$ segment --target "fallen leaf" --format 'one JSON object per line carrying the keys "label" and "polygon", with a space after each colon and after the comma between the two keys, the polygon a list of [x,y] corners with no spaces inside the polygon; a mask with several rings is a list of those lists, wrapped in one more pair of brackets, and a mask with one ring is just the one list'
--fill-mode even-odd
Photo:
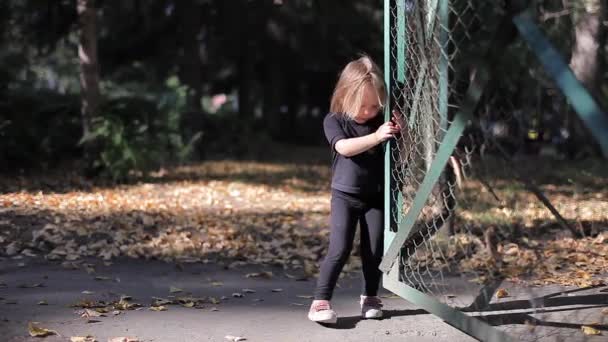
{"label": "fallen leaf", "polygon": [[112,278],[105,276],[97,276],[93,279],[100,281],[110,280]]}
{"label": "fallen leaf", "polygon": [[315,298],[311,295],[296,295],[296,297],[306,299],[310,299]]}
{"label": "fallen leaf", "polygon": [[38,302],[37,305],[48,305],[48,302],[44,300],[42,300]]}
{"label": "fallen leaf", "polygon": [[305,304],[294,302],[290,302],[289,304],[291,305],[300,306],[304,306]]}
{"label": "fallen leaf", "polygon": [[601,331],[591,326],[587,326],[583,325],[582,327],[581,325],[581,330],[583,331],[584,335],[600,335],[602,334]]}
{"label": "fallen leaf", "polygon": [[90,308],[101,307],[105,306],[104,304],[100,302],[96,302],[92,300],[87,299],[83,299],[76,303],[71,305],[71,307]]}
{"label": "fallen leaf", "polygon": [[30,336],[35,337],[44,337],[52,335],[59,335],[56,331],[44,328],[37,326],[37,322],[29,322],[28,325],[28,329]]}
{"label": "fallen leaf", "polygon": [[82,291],[81,293],[86,295],[90,295],[96,293],[92,291],[84,290],[86,291]]}
{"label": "fallen leaf", "polygon": [[246,338],[238,336],[226,335],[225,338],[226,339],[229,341],[236,342],[241,341],[245,341],[246,339]]}
{"label": "fallen leaf", "polygon": [[243,296],[243,294],[239,293],[232,293],[232,297],[238,298],[242,298]]}
{"label": "fallen leaf", "polygon": [[23,249],[25,250],[21,251],[21,254],[29,257],[35,257],[38,255],[36,254],[31,250],[29,249]]}
{"label": "fallen leaf", "polygon": [[247,289],[242,289],[242,292],[245,293],[256,293],[256,291],[252,289],[249,289],[245,288]]}
{"label": "fallen leaf", "polygon": [[171,300],[165,299],[163,298],[153,297],[154,300],[153,305],[156,306],[161,306],[171,304],[173,304],[173,301]]}
{"label": "fallen leaf", "polygon": [[161,306],[151,306],[150,309],[152,311],[158,311],[156,312],[163,311],[167,311],[167,308],[165,306],[159,305]]}
{"label": "fallen leaf", "polygon": [[215,307],[214,307],[210,309],[210,311],[215,312],[219,311],[219,309]]}
{"label": "fallen leaf", "polygon": [[211,282],[211,285],[215,287],[218,287],[223,286],[223,282],[219,281],[214,281],[216,282]]}
{"label": "fallen leaf", "polygon": [[171,285],[169,292],[172,293],[178,293],[183,292],[183,290],[179,288],[172,286]]}
{"label": "fallen leaf", "polygon": [[89,335],[83,337],[77,336],[70,337],[70,342],[97,342],[97,341],[93,336]]}
{"label": "fallen leaf", "polygon": [[140,342],[139,339],[131,337],[116,337],[109,339],[108,342]]}
{"label": "fallen leaf", "polygon": [[503,288],[501,288],[497,290],[496,295],[497,298],[502,298],[509,297],[509,294],[507,290]]}
{"label": "fallen leaf", "polygon": [[280,288],[276,288],[271,290],[273,292],[281,292],[284,290]]}
{"label": "fallen leaf", "polygon": [[34,288],[43,287],[45,286],[41,283],[37,283],[33,284],[21,284],[16,287],[20,288]]}
{"label": "fallen leaf", "polygon": [[81,316],[82,317],[86,318],[97,317],[105,317],[105,315],[95,310],[87,309],[85,309]]}
{"label": "fallen leaf", "polygon": [[265,272],[259,272],[249,273],[244,276],[247,278],[264,278],[268,279],[272,277],[273,276],[272,272],[268,271],[263,271]]}
{"label": "fallen leaf", "polygon": [[113,304],[114,308],[114,309],[121,310],[132,310],[141,306],[140,304],[136,303],[131,303],[127,300],[121,299],[121,300]]}

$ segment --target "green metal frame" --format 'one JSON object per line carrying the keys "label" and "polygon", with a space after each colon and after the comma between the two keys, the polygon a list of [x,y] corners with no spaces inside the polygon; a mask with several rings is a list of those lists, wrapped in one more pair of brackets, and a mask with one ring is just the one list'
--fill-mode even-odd
{"label": "green metal frame", "polygon": [[[393,164],[392,156],[396,148],[394,141],[389,141],[385,153],[385,216],[384,257],[379,268],[384,272],[383,283],[385,288],[441,318],[449,324],[482,341],[510,341],[511,337],[486,323],[438,301],[434,298],[415,289],[400,281],[398,258],[401,248],[410,237],[411,232],[418,217],[453,152],[468,121],[473,119],[473,113],[478,103],[484,88],[490,77],[491,66],[486,62],[479,66],[466,94],[463,103],[450,124],[448,120],[448,54],[442,53],[439,66],[440,74],[439,98],[440,126],[445,132],[437,153],[407,213],[403,216],[403,196],[392,176]],[[557,52],[534,23],[529,12],[523,12],[519,15],[507,14],[502,23],[514,23],[522,36],[564,93],[599,143],[605,156],[608,156],[608,118],[574,75]],[[391,73],[392,69],[391,48],[397,48],[396,68],[398,82],[404,82],[406,77],[406,19],[405,14],[406,0],[384,0],[384,39],[385,43],[384,62],[387,93],[391,94]],[[427,15],[432,16],[436,12],[439,16],[441,28],[439,39],[442,47],[447,48],[449,31],[449,0],[431,0]],[[500,57],[501,50],[509,41],[507,30],[498,33],[484,60],[496,64]],[[423,80],[417,80],[414,93],[413,108],[417,108],[416,103]],[[392,24],[396,24],[397,46],[392,46],[391,29]],[[385,119],[389,120],[392,114],[391,95],[385,110]],[[396,18],[391,18],[391,4],[396,1],[397,14]],[[432,24],[427,16],[427,29],[432,30]],[[416,113],[408,113],[414,121]],[[428,65],[420,65],[423,72]]]}
{"label": "green metal frame", "polygon": [[[480,68],[466,95],[465,102],[449,127],[447,117],[448,85],[448,66],[447,55],[442,54],[439,67],[441,71],[439,105],[442,128],[447,130],[431,167],[415,197],[412,207],[402,221],[402,196],[391,174],[393,167],[392,155],[396,147],[394,141],[389,141],[385,153],[385,209],[385,221],[386,225],[384,238],[385,246],[385,256],[380,267],[384,272],[383,284],[385,288],[443,319],[449,324],[480,340],[487,341],[504,341],[509,340],[507,335],[478,319],[468,316],[405,284],[399,280],[399,266],[396,262],[402,245],[407,239],[414,224],[434,186],[438,180],[456,145],[481,96],[483,88],[489,77],[486,67]],[[400,83],[405,81],[405,40],[402,35],[405,35],[405,0],[395,0],[398,13],[396,20],[397,40],[397,78]],[[384,0],[384,25],[385,51],[384,55],[385,75],[385,82],[388,88],[386,93],[391,94],[391,40],[390,34],[392,20],[390,14],[390,0]],[[440,37],[442,46],[447,46],[448,36],[448,0],[438,0],[428,12],[436,10],[440,17],[441,33]],[[392,114],[392,106],[390,98],[385,110],[385,119],[388,120]],[[432,24],[427,28],[432,30]],[[417,84],[417,89],[423,85]]]}

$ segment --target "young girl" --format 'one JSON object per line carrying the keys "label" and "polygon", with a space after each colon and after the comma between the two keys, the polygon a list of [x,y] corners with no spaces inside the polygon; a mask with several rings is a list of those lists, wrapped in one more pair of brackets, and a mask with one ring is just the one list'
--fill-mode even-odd
{"label": "young girl", "polygon": [[382,74],[377,65],[367,55],[349,63],[341,73],[331,99],[330,112],[324,119],[324,131],[332,151],[332,170],[329,250],[321,266],[313,301],[308,316],[310,320],[321,323],[337,323],[337,316],[330,304],[331,297],[340,273],[351,251],[357,224],[360,223],[360,234],[363,277],[363,287],[360,301],[362,318],[382,318],[381,302],[377,295],[380,283],[381,272],[378,268],[383,254],[383,174],[384,156],[382,143],[400,131],[400,127],[391,121],[384,123],[383,116],[379,114],[386,101],[387,96]]}

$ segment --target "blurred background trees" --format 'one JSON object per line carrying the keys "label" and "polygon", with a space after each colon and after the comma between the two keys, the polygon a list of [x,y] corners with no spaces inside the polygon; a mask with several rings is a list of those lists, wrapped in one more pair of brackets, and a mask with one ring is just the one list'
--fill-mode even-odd
{"label": "blurred background trees", "polygon": [[[168,164],[220,157],[259,158],[271,153],[273,144],[325,145],[321,125],[338,73],[347,61],[362,53],[368,53],[381,64],[383,47],[382,0],[229,0],[132,0],[119,2],[99,0],[75,0],[39,1],[5,0],[0,5],[0,168],[11,171],[27,168],[55,167],[65,162],[80,161],[84,169],[102,172],[119,179],[134,170],[151,170]],[[608,92],[606,66],[607,5],[601,0],[539,0],[534,3],[542,26],[569,60],[575,72],[599,100],[605,102]],[[503,72],[499,99],[487,100],[493,112],[520,111],[526,139],[529,131],[536,132],[536,139],[551,142],[554,135],[586,138],[585,130],[547,82],[533,56],[524,49],[509,49],[513,62]]]}

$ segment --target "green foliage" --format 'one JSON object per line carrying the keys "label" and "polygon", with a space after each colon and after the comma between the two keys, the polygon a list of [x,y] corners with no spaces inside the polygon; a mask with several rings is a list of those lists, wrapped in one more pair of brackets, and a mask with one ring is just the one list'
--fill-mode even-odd
{"label": "green foliage", "polygon": [[116,180],[123,180],[133,173],[137,174],[155,169],[163,165],[184,162],[191,156],[194,144],[200,139],[201,132],[196,132],[186,144],[182,138],[179,123],[185,104],[186,89],[174,78],[170,78],[167,82],[167,89],[158,96],[159,101],[153,101],[139,97],[121,97],[109,100],[101,107],[100,114],[94,121],[92,132],[81,140],[81,144],[91,143],[96,153],[93,167],[102,169],[105,174]]}

